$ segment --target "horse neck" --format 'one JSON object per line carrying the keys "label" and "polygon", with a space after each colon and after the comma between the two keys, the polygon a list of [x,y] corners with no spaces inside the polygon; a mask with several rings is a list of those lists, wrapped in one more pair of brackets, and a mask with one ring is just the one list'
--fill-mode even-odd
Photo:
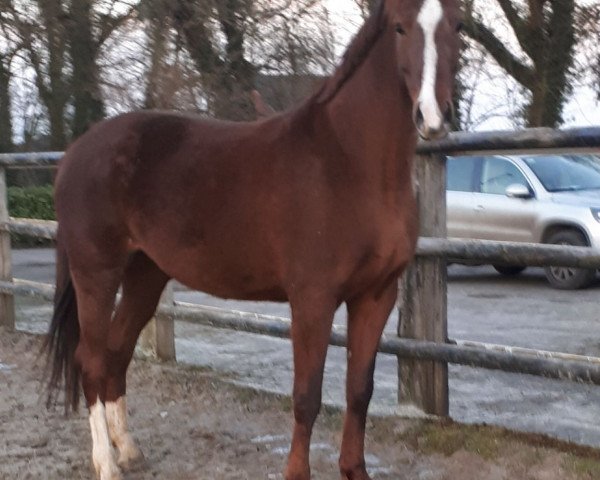
{"label": "horse neck", "polygon": [[391,181],[410,181],[410,170],[417,137],[412,118],[412,104],[406,88],[403,83],[396,63],[395,32],[387,31],[381,35],[360,67],[325,107],[329,124],[347,161],[363,162],[362,168],[377,174],[382,174]]}

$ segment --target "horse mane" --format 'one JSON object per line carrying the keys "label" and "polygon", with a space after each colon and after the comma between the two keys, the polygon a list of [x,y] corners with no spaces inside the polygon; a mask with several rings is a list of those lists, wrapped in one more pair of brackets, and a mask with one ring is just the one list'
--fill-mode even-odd
{"label": "horse mane", "polygon": [[317,103],[327,103],[333,98],[364,62],[373,47],[383,32],[386,25],[385,0],[380,0],[373,12],[356,35],[343,55],[341,64],[334,73],[321,87],[316,93],[312,99]]}

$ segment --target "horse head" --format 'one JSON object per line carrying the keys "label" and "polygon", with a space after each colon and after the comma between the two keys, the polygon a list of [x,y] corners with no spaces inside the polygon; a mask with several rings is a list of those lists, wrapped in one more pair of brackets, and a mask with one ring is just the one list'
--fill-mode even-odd
{"label": "horse head", "polygon": [[447,135],[454,114],[452,99],[454,87],[454,79],[457,69],[460,47],[459,33],[462,27],[461,12],[457,0],[386,0],[387,17],[397,32],[396,46],[399,71],[413,103],[413,119],[420,136],[425,139],[438,139]]}

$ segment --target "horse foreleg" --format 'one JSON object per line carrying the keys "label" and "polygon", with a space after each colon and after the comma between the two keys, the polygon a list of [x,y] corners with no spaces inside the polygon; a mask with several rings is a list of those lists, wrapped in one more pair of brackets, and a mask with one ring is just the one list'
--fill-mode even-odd
{"label": "horse foreleg", "polygon": [[285,476],[286,480],[310,480],[309,454],[310,440],[313,426],[321,405],[321,396],[323,373],[324,366],[334,313],[336,307],[335,302],[312,296],[303,296],[301,300],[291,301],[292,315],[292,337],[294,357],[294,371],[293,408],[295,421],[290,452]]}
{"label": "horse foreleg", "polygon": [[342,480],[369,480],[370,478],[366,471],[364,456],[364,442],[366,417],[373,390],[373,376],[378,343],[384,327],[397,298],[397,286],[395,280],[387,286],[383,292],[368,292],[353,300],[348,302],[348,319],[347,374],[346,387],[347,409],[345,417],[340,459],[340,468]]}
{"label": "horse foreleg", "polygon": [[128,428],[126,394],[126,373],[134,351],[137,339],[141,331],[153,315],[168,278],[143,252],[137,252],[131,256],[124,274],[122,284],[122,297],[110,328],[108,340],[108,374],[106,390],[106,414],[110,437],[119,452],[118,465],[125,470],[129,470],[143,462],[144,456],[136,444]]}

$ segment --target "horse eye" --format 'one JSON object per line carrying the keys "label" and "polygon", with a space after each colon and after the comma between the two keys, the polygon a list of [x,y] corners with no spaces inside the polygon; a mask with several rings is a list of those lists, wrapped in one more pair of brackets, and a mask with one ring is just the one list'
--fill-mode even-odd
{"label": "horse eye", "polygon": [[397,24],[396,26],[396,30],[400,35],[404,35],[406,33],[404,29],[401,24]]}
{"label": "horse eye", "polygon": [[464,28],[464,24],[463,22],[459,22],[456,27],[456,32],[459,32],[463,30]]}

